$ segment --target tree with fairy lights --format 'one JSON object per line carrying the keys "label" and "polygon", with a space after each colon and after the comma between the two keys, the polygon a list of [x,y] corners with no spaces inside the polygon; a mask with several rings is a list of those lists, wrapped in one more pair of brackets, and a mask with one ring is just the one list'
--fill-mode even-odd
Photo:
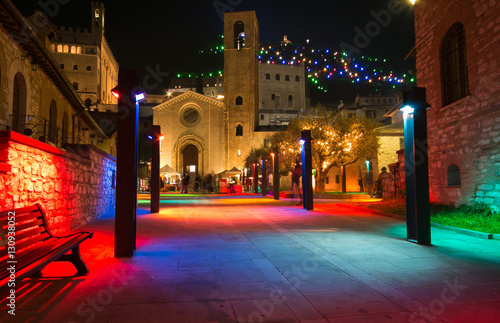
{"label": "tree with fairy lights", "polygon": [[278,146],[280,151],[280,162],[283,168],[290,170],[294,168],[297,155],[301,155],[299,141],[302,130],[311,130],[313,140],[312,147],[312,165],[317,173],[317,190],[323,193],[328,172],[334,167],[340,167],[353,164],[360,160],[364,160],[368,157],[375,158],[379,145],[376,129],[380,125],[376,120],[360,115],[355,115],[346,110],[329,111],[322,106],[317,106],[317,114],[293,119],[286,131],[275,133],[271,138],[272,146]]}

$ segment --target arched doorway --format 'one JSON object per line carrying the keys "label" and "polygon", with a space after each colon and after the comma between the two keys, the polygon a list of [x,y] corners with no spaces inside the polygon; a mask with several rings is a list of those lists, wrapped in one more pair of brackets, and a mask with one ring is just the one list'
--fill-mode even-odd
{"label": "arched doorway", "polygon": [[25,127],[27,98],[27,92],[25,79],[22,73],[18,72],[14,78],[13,94],[12,123],[12,130],[18,132],[22,133]]}
{"label": "arched doorway", "polygon": [[183,156],[183,172],[193,173],[197,174],[198,172],[199,165],[198,164],[198,157],[199,153],[198,149],[195,145],[191,144],[190,144],[186,146],[182,152]]}

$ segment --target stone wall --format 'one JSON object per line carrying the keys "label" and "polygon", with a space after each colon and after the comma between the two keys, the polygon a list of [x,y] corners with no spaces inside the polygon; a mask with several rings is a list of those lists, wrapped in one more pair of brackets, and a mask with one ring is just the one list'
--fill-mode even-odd
{"label": "stone wall", "polygon": [[[500,103],[498,99],[500,95],[500,59],[498,53],[500,49],[500,2],[485,0],[457,1],[442,0],[420,0],[415,6],[415,20],[417,59],[416,63],[418,86],[427,88],[427,101],[430,106],[428,113],[428,131],[430,196],[432,202],[459,204],[485,203],[499,209],[500,203]],[[443,106],[441,77],[440,47],[447,31],[457,22],[462,23],[465,29],[469,95],[453,103]],[[460,185],[448,185],[447,171],[452,164],[459,168]]]}
{"label": "stone wall", "polygon": [[115,187],[116,162],[115,158],[93,147],[86,145],[71,145],[62,150],[11,131],[0,131],[0,210],[22,207],[40,203],[48,216],[50,228],[58,233],[77,228],[114,208],[115,202]]}

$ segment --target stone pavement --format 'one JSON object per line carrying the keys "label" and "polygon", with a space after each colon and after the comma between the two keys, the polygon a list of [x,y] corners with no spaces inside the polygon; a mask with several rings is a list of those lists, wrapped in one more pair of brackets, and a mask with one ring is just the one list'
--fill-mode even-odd
{"label": "stone pavement", "polygon": [[353,210],[333,201],[315,202],[315,211],[305,211],[289,200],[280,201],[254,196],[208,198],[187,196],[163,199],[159,214],[149,214],[149,202],[140,199],[137,232],[137,253],[133,258],[113,258],[114,232],[113,216],[103,216],[84,228],[95,232],[94,238],[82,244],[82,254],[90,269],[89,277],[70,277],[75,271],[70,264],[54,263],[44,269],[42,278],[26,280],[18,285],[15,318],[7,315],[3,293],[0,321],[5,322],[255,322],[481,322],[500,322],[500,241],[479,239],[432,227],[433,246],[422,246],[405,241],[406,227],[402,221]]}

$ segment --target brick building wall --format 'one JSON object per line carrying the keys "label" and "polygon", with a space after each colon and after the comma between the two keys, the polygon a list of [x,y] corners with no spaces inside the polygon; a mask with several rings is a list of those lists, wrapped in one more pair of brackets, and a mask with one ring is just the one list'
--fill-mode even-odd
{"label": "brick building wall", "polygon": [[[430,196],[432,202],[460,204],[485,203],[499,209],[500,201],[500,106],[498,99],[500,95],[500,63],[498,54],[500,50],[500,2],[487,0],[450,1],[446,0],[419,0],[415,6],[415,20],[417,59],[416,65],[418,86],[427,88],[427,101],[430,105],[428,112],[428,133],[430,188]],[[465,31],[466,57],[466,69],[468,73],[468,95],[450,104],[443,104],[443,90],[441,52],[444,37],[455,23],[461,23]],[[458,168],[459,184],[450,182],[449,170]]]}
{"label": "brick building wall", "polygon": [[113,209],[115,202],[115,194],[114,183],[116,171],[116,162],[115,158],[95,148],[85,145],[76,145],[67,147],[65,151],[27,137],[11,131],[0,131],[0,211],[32,205],[39,202],[47,213],[50,228],[58,233],[77,228],[99,216]]}

